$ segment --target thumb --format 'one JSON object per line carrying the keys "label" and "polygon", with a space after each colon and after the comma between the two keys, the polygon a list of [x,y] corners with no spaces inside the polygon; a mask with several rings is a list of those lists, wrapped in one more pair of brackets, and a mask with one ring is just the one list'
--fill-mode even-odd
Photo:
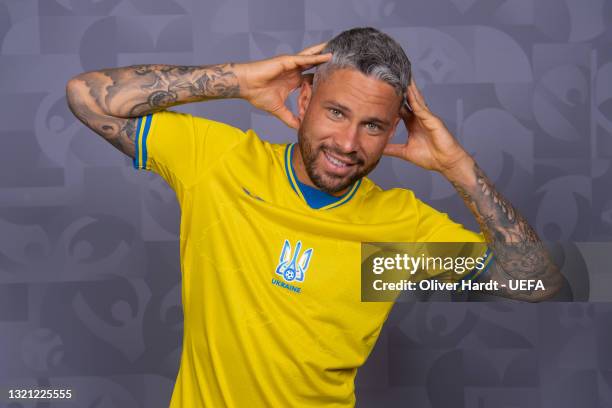
{"label": "thumb", "polygon": [[401,158],[403,158],[403,154],[404,146],[405,145],[401,144],[390,143],[385,146],[383,153],[385,155]]}
{"label": "thumb", "polygon": [[270,113],[279,119],[283,122],[288,126],[294,129],[298,129],[300,124],[299,120],[284,104],[278,109]]}

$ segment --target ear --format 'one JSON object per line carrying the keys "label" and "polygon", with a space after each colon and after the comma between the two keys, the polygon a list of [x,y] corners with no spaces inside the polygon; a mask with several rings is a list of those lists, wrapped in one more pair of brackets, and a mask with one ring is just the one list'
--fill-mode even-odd
{"label": "ear", "polygon": [[305,75],[301,85],[300,92],[297,100],[298,108],[298,119],[302,122],[304,118],[305,114],[310,102],[312,95],[312,75]]}
{"label": "ear", "polygon": [[394,135],[395,135],[396,129],[399,123],[401,122],[402,118],[400,111],[404,102],[404,98],[403,97],[399,99],[398,104],[397,112],[398,112],[392,124],[390,132],[388,136],[388,138],[387,142],[390,142]]}

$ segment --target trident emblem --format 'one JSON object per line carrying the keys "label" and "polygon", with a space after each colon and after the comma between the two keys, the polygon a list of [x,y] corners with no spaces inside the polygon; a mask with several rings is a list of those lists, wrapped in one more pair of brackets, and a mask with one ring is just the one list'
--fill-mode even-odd
{"label": "trident emblem", "polygon": [[297,261],[302,246],[301,241],[297,242],[293,256],[291,253],[291,246],[288,240],[285,240],[282,249],[278,265],[276,269],[276,273],[282,275],[285,281],[289,282],[296,281],[303,281],[313,252],[312,248],[306,250]]}

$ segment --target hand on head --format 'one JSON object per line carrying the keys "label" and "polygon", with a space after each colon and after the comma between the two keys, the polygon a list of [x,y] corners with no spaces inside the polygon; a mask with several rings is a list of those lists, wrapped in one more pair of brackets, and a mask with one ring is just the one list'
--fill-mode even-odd
{"label": "hand on head", "polygon": [[385,147],[384,154],[404,159],[426,169],[438,171],[443,173],[454,166],[457,162],[468,155],[438,116],[431,112],[422,94],[416,85],[412,77],[406,91],[408,106],[403,105],[400,110],[400,115],[406,127],[408,134],[406,142],[397,144],[391,142]]}
{"label": "hand on head", "polygon": [[270,113],[292,128],[297,129],[299,125],[299,119],[286,107],[286,101],[290,93],[300,87],[305,80],[312,84],[312,74],[303,74],[306,70],[330,60],[332,53],[320,54],[328,43],[324,42],[304,49],[295,55],[281,55],[268,59],[241,64],[241,96],[257,108]]}

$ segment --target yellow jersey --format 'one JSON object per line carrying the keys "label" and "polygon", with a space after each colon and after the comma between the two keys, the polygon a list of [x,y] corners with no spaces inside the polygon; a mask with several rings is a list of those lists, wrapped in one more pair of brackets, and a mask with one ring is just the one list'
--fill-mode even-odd
{"label": "yellow jersey", "polygon": [[465,228],[416,198],[412,191],[398,188],[383,190],[366,177],[355,183],[347,194],[330,202],[320,200],[308,201],[293,171],[290,154],[294,144],[273,144],[259,138],[253,130],[246,131],[209,119],[167,110],[144,116],[138,122],[134,168],[156,172],[174,189],[181,209],[180,246],[184,332],[180,366],[169,407],[353,407],[355,403],[354,380],[358,367],[364,364],[376,341],[394,302],[360,302],[360,242],[484,242],[483,236]]}

